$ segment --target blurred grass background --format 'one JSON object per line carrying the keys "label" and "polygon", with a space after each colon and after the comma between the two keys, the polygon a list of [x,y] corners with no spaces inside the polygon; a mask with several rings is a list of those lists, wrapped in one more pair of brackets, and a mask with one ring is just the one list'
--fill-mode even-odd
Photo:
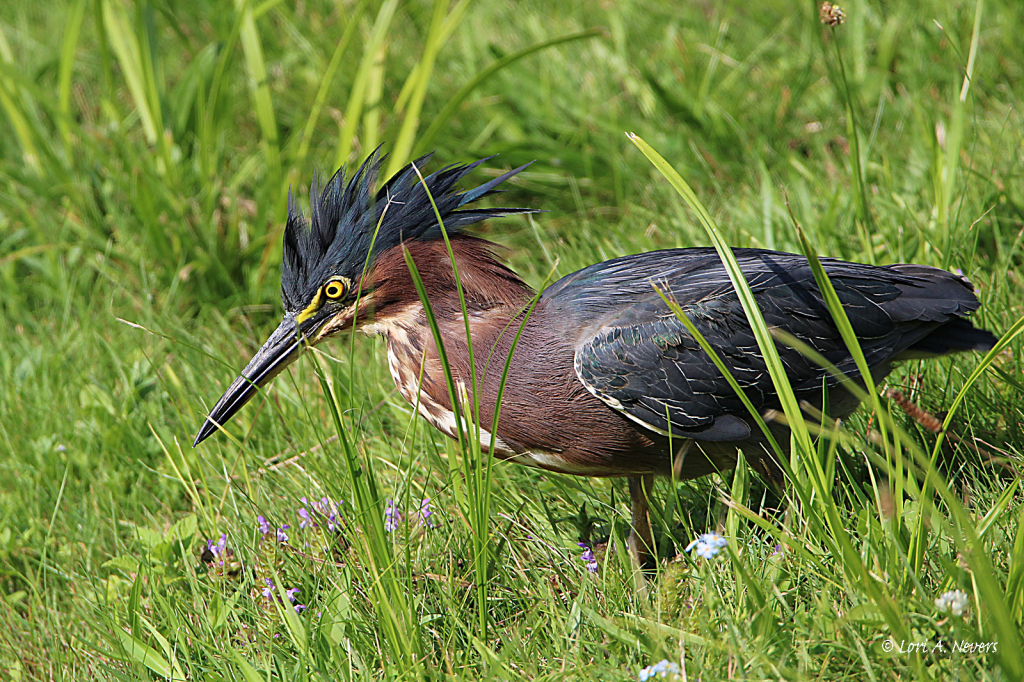
{"label": "blurred grass background", "polygon": [[[1002,335],[1024,315],[1022,89],[1024,11],[1015,0],[852,2],[835,32],[821,25],[815,2],[352,2],[77,0],[4,4],[0,24],[0,679],[634,679],[639,668],[664,657],[682,663],[692,679],[1019,679],[1024,672],[1019,632],[1024,616],[1024,538],[1019,474],[1024,442],[1024,375],[1018,338],[970,388],[936,461],[971,522],[963,521],[872,441],[868,410],[851,420],[833,492],[871,583],[850,580],[846,558],[827,554],[805,504],[760,524],[736,509],[758,506],[760,488],[745,473],[659,488],[659,529],[667,556],[705,528],[727,531],[729,550],[714,562],[681,557],[664,567],[646,597],[637,593],[620,542],[628,515],[624,482],[576,479],[505,465],[494,469],[486,630],[472,596],[471,525],[460,511],[452,445],[418,421],[392,388],[380,342],[363,338],[320,355],[355,454],[374,483],[381,516],[390,498],[407,514],[378,565],[350,547],[370,521],[352,514],[352,484],[312,362],[301,362],[231,422],[236,442],[219,435],[194,452],[188,446],[206,411],[278,320],[280,242],[289,187],[303,204],[312,174],[360,161],[380,143],[398,165],[421,151],[437,150],[433,166],[497,154],[480,176],[537,159],[500,201],[549,211],[531,219],[492,221],[478,232],[504,245],[511,264],[533,284],[622,253],[707,243],[704,231],[667,183],[622,133],[633,130],[659,151],[693,186],[733,245],[800,250],[786,202],[820,254],[873,263],[912,261],[960,270],[978,286],[980,324]],[[979,361],[969,356],[902,366],[888,382],[941,417]],[[348,525],[340,535],[298,525],[302,496],[337,500]],[[996,653],[886,652],[888,640],[999,642]],[[260,594],[266,579],[303,590],[301,616]],[[974,599],[964,618],[936,613],[934,598],[960,588]],[[290,526],[290,551],[259,535],[256,515]],[[231,554],[223,566],[203,560],[205,542],[224,534]],[[895,408],[893,414],[929,453],[937,439]],[[588,574],[577,541],[597,546],[601,571]],[[418,527],[414,511],[431,497],[437,527]],[[910,560],[917,527],[926,528],[923,564]],[[966,555],[980,546],[991,565],[981,573]]]}

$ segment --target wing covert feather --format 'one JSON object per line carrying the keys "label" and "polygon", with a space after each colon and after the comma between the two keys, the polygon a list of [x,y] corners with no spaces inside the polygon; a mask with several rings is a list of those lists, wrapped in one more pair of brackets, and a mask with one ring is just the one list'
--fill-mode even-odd
{"label": "wing covert feather", "polygon": [[[654,290],[652,281],[675,300],[716,351],[759,411],[780,407],[771,379],[741,305],[716,252],[710,249],[677,249],[624,257],[591,266],[560,280],[546,290],[540,299],[562,333],[575,335],[575,372],[587,390],[648,429],[677,436],[713,441],[739,440],[750,435],[747,410],[714,364]],[[978,305],[968,282],[948,272],[923,266],[874,267],[823,258],[826,269],[872,368],[888,362],[952,318],[964,316]],[[804,257],[762,250],[734,250],[767,324],[785,330],[814,348],[848,376],[858,376],[855,364],[832,321]],[[822,382],[837,383],[822,369],[792,349],[776,343],[798,398],[813,400],[821,395]]]}

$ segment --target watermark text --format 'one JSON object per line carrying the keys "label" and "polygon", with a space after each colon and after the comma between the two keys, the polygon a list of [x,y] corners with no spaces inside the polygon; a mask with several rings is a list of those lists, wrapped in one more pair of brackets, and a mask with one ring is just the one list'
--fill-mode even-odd
{"label": "watermark text", "polygon": [[998,652],[998,642],[972,642],[963,640],[948,642],[916,641],[887,639],[882,644],[882,649],[887,653],[905,654],[916,653],[949,654],[961,654],[974,655]]}

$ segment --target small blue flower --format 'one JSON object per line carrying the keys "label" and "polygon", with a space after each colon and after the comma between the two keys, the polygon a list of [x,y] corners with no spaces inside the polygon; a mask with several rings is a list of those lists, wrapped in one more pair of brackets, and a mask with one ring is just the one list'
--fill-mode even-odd
{"label": "small blue flower", "polygon": [[664,659],[662,661],[646,667],[641,670],[638,675],[640,682],[646,682],[655,678],[672,679],[678,679],[681,672],[679,665]]}
{"label": "small blue flower", "polygon": [[305,529],[312,526],[317,526],[312,520],[309,511],[305,508],[300,508],[298,512],[300,519],[300,529]]}
{"label": "small blue flower", "polygon": [[300,588],[291,588],[285,591],[286,595],[291,603],[296,603],[297,599],[296,595],[300,592]]}
{"label": "small blue flower", "polygon": [[276,537],[279,543],[286,543],[289,541],[289,537],[285,531],[291,527],[286,524],[277,529],[276,533]]}
{"label": "small blue flower", "polygon": [[271,529],[269,524],[267,520],[264,516],[260,515],[257,518],[258,527],[260,532],[263,537],[265,537],[269,534]]}
{"label": "small blue flower", "polygon": [[265,587],[262,590],[262,594],[264,598],[271,599],[273,598],[275,588],[273,583],[270,578],[264,578]]}
{"label": "small blue flower", "polygon": [[300,604],[296,604],[294,607],[295,611],[297,614],[301,614],[307,607],[306,605]]}
{"label": "small blue flower", "polygon": [[581,556],[581,560],[585,561],[587,570],[592,573],[598,573],[599,566],[595,556],[591,548],[586,543],[578,542],[577,545],[584,550]]}
{"label": "small blue flower", "polygon": [[715,556],[721,549],[727,545],[727,540],[722,536],[717,533],[712,532],[701,535],[690,543],[684,550],[689,553],[692,549],[696,548],[696,554],[702,558],[709,559]]}

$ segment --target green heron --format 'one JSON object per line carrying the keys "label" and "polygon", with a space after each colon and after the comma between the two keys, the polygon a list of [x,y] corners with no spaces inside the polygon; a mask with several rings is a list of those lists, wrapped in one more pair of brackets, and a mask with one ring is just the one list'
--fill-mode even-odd
{"label": "green heron", "polygon": [[[194,443],[205,440],[305,349],[353,328],[385,337],[390,372],[401,393],[436,428],[454,439],[459,426],[440,356],[404,254],[414,260],[438,326],[453,378],[459,387],[471,386],[470,355],[454,271],[426,186],[446,229],[464,294],[477,379],[482,448],[493,446],[498,458],[579,476],[629,477],[633,522],[629,545],[642,564],[653,547],[646,494],[655,474],[690,479],[733,468],[740,452],[754,469],[774,480],[781,476],[763,435],[719,370],[669,309],[652,282],[674,299],[722,358],[760,412],[781,406],[738,298],[716,251],[708,248],[671,249],[615,258],[572,273],[544,290],[527,316],[535,292],[497,257],[495,244],[464,233],[466,226],[491,217],[533,212],[522,208],[466,208],[526,166],[460,193],[455,184],[483,162],[446,167],[421,180],[422,157],[399,172],[373,194],[381,161],[375,153],[348,182],[340,169],[321,191],[313,180],[308,223],[291,198],[284,236],[282,277],[283,321],[214,406]],[[996,337],[966,319],[979,305],[968,279],[934,267],[906,264],[878,267],[825,258],[822,262],[843,304],[876,380],[888,375],[895,360],[992,348]],[[779,328],[805,342],[851,378],[860,376],[802,256],[760,249],[735,249],[735,253],[768,325]],[[854,411],[858,401],[824,370],[792,348],[778,347],[797,398],[820,403],[823,381],[830,386],[829,414],[840,419]],[[512,352],[498,425],[491,424],[505,362]],[[514,338],[525,318],[520,338],[513,349]],[[771,424],[783,436],[786,426]]]}

